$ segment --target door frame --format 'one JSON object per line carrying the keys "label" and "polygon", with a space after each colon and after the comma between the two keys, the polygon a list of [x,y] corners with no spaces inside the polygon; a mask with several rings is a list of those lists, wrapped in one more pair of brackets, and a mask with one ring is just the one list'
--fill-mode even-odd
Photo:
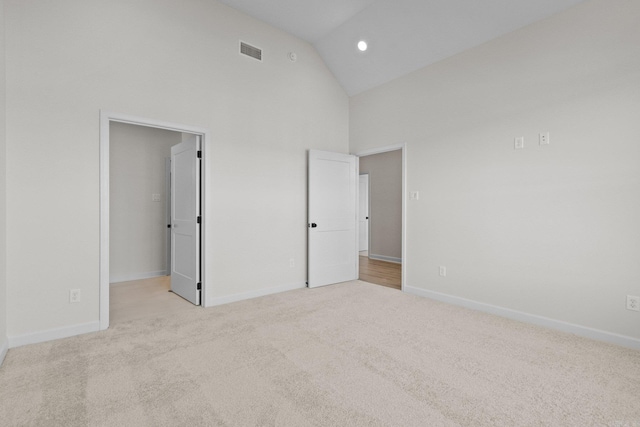
{"label": "door frame", "polygon": [[[401,144],[390,145],[358,152],[354,154],[357,158],[393,151],[401,150],[402,164],[402,176],[401,180],[402,184],[402,206],[401,219],[402,223],[401,250],[401,291],[405,292],[406,268],[407,259],[406,242],[406,211],[407,213],[406,205],[407,199],[406,195],[407,189],[406,183],[407,171],[407,143],[399,143]],[[359,226],[356,231],[358,234],[358,243],[359,241]],[[372,238],[370,234],[368,238]]]}
{"label": "door frame", "polygon": [[[366,175],[367,179],[367,206],[368,216],[370,217],[371,210],[370,199],[370,173],[368,172],[366,173],[359,173],[358,178]],[[366,225],[367,231],[367,253],[370,249],[370,223],[368,219]],[[360,185],[358,185],[358,202],[360,202],[359,198],[360,196]],[[358,235],[358,241],[359,251],[361,251],[359,244],[360,242],[359,240],[360,236]],[[358,209],[358,222],[360,219],[360,213]],[[358,203],[358,208],[359,210],[360,203]],[[358,171],[359,169],[359,163],[358,165]],[[359,226],[358,228],[358,232],[359,234]],[[359,160],[359,155],[358,158]]]}
{"label": "door frame", "polygon": [[[109,286],[110,266],[109,262],[110,236],[110,163],[109,159],[110,149],[110,122],[116,122],[193,134],[201,136],[202,163],[201,198],[202,221],[201,226],[201,259],[206,260],[205,254],[211,249],[211,239],[207,237],[206,226],[207,213],[211,210],[210,198],[206,197],[206,184],[211,181],[211,170],[207,166],[207,156],[212,144],[211,133],[209,129],[151,119],[113,112],[100,110],[100,136],[99,140],[100,168],[99,176],[100,188],[100,228],[99,232],[100,248],[99,271],[99,316],[100,330],[106,330],[109,326]],[[208,279],[210,271],[207,262],[201,265],[201,306],[207,307],[207,296],[212,294]]]}
{"label": "door frame", "polygon": [[171,228],[168,227],[171,223],[171,204],[172,200],[171,181],[171,157],[167,157],[169,158],[165,158],[165,189],[166,193],[165,202],[165,218],[167,226],[166,233],[166,239],[167,250],[165,254],[167,265],[167,275],[170,275],[171,271],[172,262],[171,257],[172,246],[171,237]]}

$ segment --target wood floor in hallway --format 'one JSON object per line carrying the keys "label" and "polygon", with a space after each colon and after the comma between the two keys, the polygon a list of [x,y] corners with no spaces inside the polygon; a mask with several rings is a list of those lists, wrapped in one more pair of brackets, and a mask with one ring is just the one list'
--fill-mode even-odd
{"label": "wood floor in hallway", "polygon": [[359,258],[359,263],[360,269],[359,278],[360,280],[375,284],[400,290],[401,288],[401,264],[371,259],[366,256],[361,255]]}

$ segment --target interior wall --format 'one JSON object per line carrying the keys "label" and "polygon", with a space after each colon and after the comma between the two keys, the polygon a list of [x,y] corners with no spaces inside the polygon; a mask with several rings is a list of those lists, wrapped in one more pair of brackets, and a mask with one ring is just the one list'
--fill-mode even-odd
{"label": "interior wall", "polygon": [[4,30],[5,26],[4,0],[0,0],[0,365],[2,362],[8,346],[7,335],[7,312],[6,289],[6,120],[5,122],[6,110],[5,63],[5,34]]}
{"label": "interior wall", "polygon": [[[211,288],[206,304],[278,290],[304,286],[306,274],[306,159],[309,148],[348,153],[348,97],[310,44],[213,1],[187,0],[179,2],[137,1],[61,0],[57,2],[6,0],[7,38],[8,258],[8,332],[11,339],[75,325],[97,326],[99,311],[99,110],[211,129],[212,144],[204,166],[213,173],[204,186],[214,205],[204,218],[207,239],[215,243],[204,261],[216,274],[208,278]],[[263,49],[263,62],[239,54],[240,39]],[[81,303],[69,304],[68,294],[70,288],[81,289]],[[290,51],[297,52],[297,63],[289,60]]]}
{"label": "interior wall", "polygon": [[[640,313],[624,309],[626,295],[640,295],[640,174],[639,161],[640,109],[640,1],[594,0],[352,98],[350,105],[350,135],[352,153],[400,142],[407,142],[407,191],[420,191],[419,200],[407,200],[406,282],[408,289],[448,295],[636,339],[640,338]],[[550,145],[538,145],[538,133],[550,132]],[[524,149],[514,150],[515,137],[524,137]],[[446,277],[439,276],[439,266],[447,266]]]}
{"label": "interior wall", "polygon": [[[110,283],[119,282],[163,275],[167,275],[167,218],[166,159],[171,157],[171,147],[181,142],[183,135],[179,132],[115,122],[110,123],[110,266]],[[152,194],[160,194],[160,200],[156,201],[152,200]]]}
{"label": "interior wall", "polygon": [[360,157],[359,161],[360,174],[369,173],[370,212],[369,210],[370,242],[369,258],[400,262],[402,258],[402,150],[396,150]]}

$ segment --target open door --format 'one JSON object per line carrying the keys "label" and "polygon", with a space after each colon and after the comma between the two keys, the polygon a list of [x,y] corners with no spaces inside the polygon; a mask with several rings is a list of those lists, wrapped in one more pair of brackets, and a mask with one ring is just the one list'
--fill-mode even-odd
{"label": "open door", "polygon": [[355,156],[338,153],[310,150],[309,154],[308,239],[308,284],[310,288],[352,280],[356,280],[358,276],[357,239],[357,165]]}
{"label": "open door", "polygon": [[200,279],[200,219],[200,136],[194,135],[183,138],[183,142],[171,148],[171,290],[180,296],[196,305],[200,305],[201,286]]}
{"label": "open door", "polygon": [[359,219],[359,251],[367,251],[369,246],[369,174],[359,175],[359,209],[358,213]]}

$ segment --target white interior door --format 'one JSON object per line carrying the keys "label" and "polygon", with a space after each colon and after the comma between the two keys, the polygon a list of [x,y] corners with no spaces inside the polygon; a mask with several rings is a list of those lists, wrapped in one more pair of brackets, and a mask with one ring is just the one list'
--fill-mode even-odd
{"label": "white interior door", "polygon": [[357,219],[357,179],[357,165],[355,156],[338,153],[310,150],[309,155],[309,194],[308,253],[308,287],[315,287],[357,279],[358,272]]}
{"label": "white interior door", "polygon": [[359,207],[358,211],[359,223],[359,251],[364,251],[368,250],[369,240],[369,174],[359,175]]}
{"label": "white interior door", "polygon": [[196,135],[187,135],[181,143],[171,148],[171,256],[171,289],[175,293],[196,305],[200,305],[200,161],[199,155],[200,147],[200,137]]}
{"label": "white interior door", "polygon": [[166,219],[166,223],[168,227],[166,235],[166,246],[167,244],[166,256],[167,268],[168,274],[171,274],[172,256],[172,251],[171,249],[172,245],[171,220],[172,216],[171,193],[171,157],[165,159],[165,177],[166,205],[166,213],[165,211]]}

